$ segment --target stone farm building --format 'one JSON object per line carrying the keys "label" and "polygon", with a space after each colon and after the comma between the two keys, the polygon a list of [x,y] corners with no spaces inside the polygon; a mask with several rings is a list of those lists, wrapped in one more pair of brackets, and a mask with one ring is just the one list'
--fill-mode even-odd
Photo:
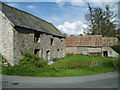
{"label": "stone farm building", "polygon": [[66,54],[83,54],[93,56],[99,56],[110,57],[114,57],[118,58],[119,56],[119,54],[113,50],[110,46],[114,45],[118,45],[119,44],[119,40],[117,38],[109,37],[103,37],[100,35],[95,35],[91,36],[93,35],[89,35],[87,36],[71,37],[67,37],[66,40]]}
{"label": "stone farm building", "polygon": [[34,54],[38,54],[39,56],[49,60],[51,60],[54,58],[61,58],[65,56],[65,38],[63,35],[53,24],[39,18],[28,13],[17,9],[9,6],[3,3],[0,3],[1,4],[0,6],[2,6],[0,12],[0,19],[3,21],[0,21],[0,28],[3,28],[1,29],[0,30],[0,52],[8,61],[11,65],[14,65],[18,63],[19,61],[23,56],[21,53],[21,50],[31,50]]}

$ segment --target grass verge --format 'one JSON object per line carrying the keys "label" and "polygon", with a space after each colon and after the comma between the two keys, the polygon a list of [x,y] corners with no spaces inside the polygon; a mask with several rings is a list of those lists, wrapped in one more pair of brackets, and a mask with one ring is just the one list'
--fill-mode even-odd
{"label": "grass verge", "polygon": [[15,67],[8,65],[10,66],[3,66],[2,69],[2,74],[13,75],[23,76],[27,76],[44,77],[56,77],[73,76],[79,76],[90,75],[102,73],[108,72],[120,69],[120,64],[118,59],[113,58],[101,57],[97,57],[82,55],[76,55],[66,56],[65,58],[59,59],[54,59],[55,63],[51,65],[47,65],[46,61],[42,59],[35,55],[34,55],[29,54],[25,55],[18,65],[14,66]]}

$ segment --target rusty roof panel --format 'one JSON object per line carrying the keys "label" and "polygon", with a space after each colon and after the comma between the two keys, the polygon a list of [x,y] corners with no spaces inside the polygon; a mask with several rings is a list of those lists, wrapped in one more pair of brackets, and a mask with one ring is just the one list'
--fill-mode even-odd
{"label": "rusty roof panel", "polygon": [[119,44],[119,40],[117,38],[107,37],[103,37],[100,35],[94,35],[96,36],[92,35],[88,35],[90,36],[86,36],[72,37],[66,37],[66,46],[84,46],[97,47],[106,46],[110,46]]}

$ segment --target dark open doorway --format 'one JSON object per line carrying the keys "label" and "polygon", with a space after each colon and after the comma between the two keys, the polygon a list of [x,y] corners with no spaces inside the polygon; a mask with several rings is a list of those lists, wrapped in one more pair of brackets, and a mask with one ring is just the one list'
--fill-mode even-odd
{"label": "dark open doorway", "polygon": [[49,60],[50,60],[50,50],[47,50],[46,55],[46,59]]}
{"label": "dark open doorway", "polygon": [[40,49],[36,48],[35,50],[34,48],[34,54],[38,54]]}
{"label": "dark open doorway", "polygon": [[108,51],[103,51],[103,53],[104,57],[108,57]]}

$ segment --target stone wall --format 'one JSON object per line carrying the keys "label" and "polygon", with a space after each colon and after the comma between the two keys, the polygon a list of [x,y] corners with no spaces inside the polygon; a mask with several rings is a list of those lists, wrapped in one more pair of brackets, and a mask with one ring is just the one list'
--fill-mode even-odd
{"label": "stone wall", "polygon": [[12,57],[14,57],[13,50],[13,28],[14,26],[10,20],[9,22],[9,20],[0,10],[0,14],[1,20],[0,25],[2,25],[0,28],[0,52],[3,56],[4,54],[4,56],[8,61],[8,63],[9,61],[11,65],[14,65],[14,61],[13,63],[14,58]]}
{"label": "stone wall", "polygon": [[104,56],[109,57],[114,57],[119,58],[120,56],[117,52],[116,52],[110,47],[66,47],[66,54],[80,54],[94,56],[101,56],[106,57]]}
{"label": "stone wall", "polygon": [[[35,30],[32,30],[24,28],[14,26],[14,25],[0,10],[0,15],[1,19],[0,26],[1,24],[0,29],[0,52],[8,61],[11,65],[14,65],[18,63],[19,61],[23,56],[21,52],[21,51],[30,50],[34,55],[34,51],[35,49],[39,49],[40,50],[36,53],[41,57],[42,57],[46,59],[52,60],[54,58],[61,58],[65,56],[65,38],[63,38],[51,35],[44,34],[39,32],[40,34],[39,40],[36,43],[35,40]],[[52,39],[52,43],[51,45],[51,41]]]}
{"label": "stone wall", "polygon": [[35,30],[31,30],[19,27],[16,27],[14,30],[14,40],[13,38],[14,44],[14,56],[15,62],[13,63],[17,64],[18,63],[20,58],[22,58],[22,55],[20,51],[23,50],[29,50],[33,52],[34,54],[34,50],[37,49],[38,51],[37,55],[38,54],[41,58],[42,57],[46,59],[52,60],[54,58],[61,58],[65,56],[65,39],[63,38],[56,37],[51,35],[47,35],[42,33],[40,33],[40,37],[39,37],[37,42],[33,41],[35,40]]}
{"label": "stone wall", "polygon": [[77,47],[77,54],[82,54],[87,55],[88,53],[87,47]]}
{"label": "stone wall", "polygon": [[101,52],[101,48],[95,47],[97,48],[91,47],[77,47],[77,50],[78,54],[81,54],[93,56],[102,56]]}
{"label": "stone wall", "polygon": [[77,51],[77,47],[66,47],[66,54],[77,54],[78,52]]}
{"label": "stone wall", "polygon": [[89,55],[93,56],[91,55],[98,56],[102,56],[101,52],[101,48],[97,48],[87,47],[66,47],[66,54],[80,54]]}
{"label": "stone wall", "polygon": [[108,55],[108,57],[114,57],[119,58],[120,55],[116,52],[110,47],[102,47],[102,52],[102,56],[104,56],[104,53],[103,52],[106,51],[107,51]]}

